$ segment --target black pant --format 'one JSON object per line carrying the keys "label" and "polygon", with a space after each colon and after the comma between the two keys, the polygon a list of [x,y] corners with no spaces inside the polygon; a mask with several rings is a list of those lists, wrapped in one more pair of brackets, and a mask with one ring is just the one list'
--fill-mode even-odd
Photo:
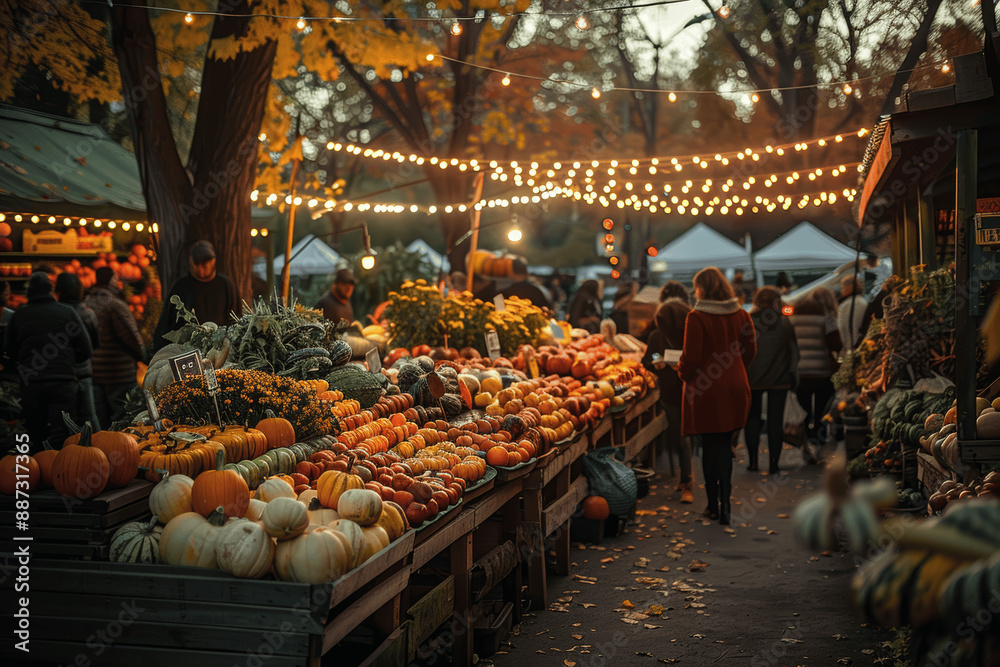
{"label": "black pant", "polygon": [[701,434],[702,442],[702,464],[709,511],[718,511],[720,499],[723,506],[728,509],[730,502],[732,483],[732,445],[736,431],[731,431],[726,432]]}
{"label": "black pant", "polygon": [[818,440],[818,435],[822,425],[822,419],[826,412],[827,407],[835,392],[831,379],[827,377],[801,377],[796,391],[799,402],[807,414],[805,425],[807,437],[811,440]]}
{"label": "black pant", "polygon": [[31,451],[36,452],[44,449],[43,443],[47,438],[53,449],[60,449],[64,441],[70,434],[62,419],[62,411],[67,412],[74,420],[78,420],[77,408],[78,402],[78,386],[75,381],[61,380],[59,381],[33,381],[28,385],[23,387],[22,403],[26,426],[30,440]]}
{"label": "black pant", "polygon": [[761,413],[763,396],[766,392],[768,405],[766,418],[770,469],[776,469],[782,448],[784,432],[784,410],[788,389],[769,389],[767,390],[753,390],[751,394],[751,403],[749,415],[745,428],[745,432],[749,463],[753,467],[757,467],[761,427]]}

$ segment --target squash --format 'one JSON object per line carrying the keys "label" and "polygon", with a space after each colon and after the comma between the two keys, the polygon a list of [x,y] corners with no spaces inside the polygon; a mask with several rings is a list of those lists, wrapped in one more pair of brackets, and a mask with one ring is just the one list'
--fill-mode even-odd
{"label": "squash", "polygon": [[234,463],[254,459],[268,451],[268,441],[266,435],[258,429],[249,429],[238,426],[227,426],[209,434],[209,440],[220,443],[225,447],[227,454],[227,462]]}
{"label": "squash", "polygon": [[283,448],[288,447],[295,443],[295,432],[291,423],[286,419],[276,416],[273,411],[267,409],[266,413],[267,417],[257,423],[255,428],[264,434],[267,444],[267,448],[272,450],[280,447]]}
{"label": "squash", "polygon": [[329,524],[330,528],[339,532],[344,535],[350,545],[355,558],[351,566],[356,567],[363,561],[359,560],[364,544],[364,538],[363,529],[354,522],[344,519],[340,519]]}
{"label": "squash", "polygon": [[159,544],[163,528],[158,523],[159,518],[155,513],[149,521],[127,523],[117,530],[111,538],[109,554],[109,560],[115,562],[123,562],[153,564],[160,562]]}
{"label": "squash", "polygon": [[32,455],[39,467],[41,475],[41,483],[43,487],[49,488],[53,486],[52,473],[52,466],[54,461],[60,450],[56,450],[51,448],[47,441],[43,441],[44,449]]}
{"label": "squash", "polygon": [[298,496],[298,501],[304,504],[308,507],[313,499],[318,497],[318,493],[315,489],[311,488],[301,492]]}
{"label": "squash", "polygon": [[215,554],[219,569],[237,577],[255,579],[264,576],[271,568],[275,550],[275,543],[259,523],[244,519],[235,519],[225,524],[219,532],[215,544]]}
{"label": "squash", "polygon": [[362,564],[374,556],[383,549],[389,546],[390,542],[389,536],[385,530],[379,526],[372,526],[362,529],[363,539],[361,553],[356,559],[358,565]]}
{"label": "squash", "polygon": [[217,569],[217,561],[215,546],[221,528],[224,524],[226,517],[224,508],[219,506],[207,518],[196,512],[184,513],[172,519],[164,528],[160,538],[160,557],[163,563],[170,565],[178,565],[198,567],[209,569]]}
{"label": "squash", "polygon": [[[106,454],[110,468],[110,472],[107,488],[119,488],[127,485],[137,476],[140,456],[140,447],[135,437],[128,433],[117,431],[96,431],[91,434],[91,446],[98,448]],[[77,444],[81,438],[78,432],[66,439],[64,444]]]}
{"label": "squash", "polygon": [[381,514],[375,525],[382,527],[386,532],[390,539],[390,541],[394,541],[403,535],[409,527],[408,523],[406,519],[405,510],[396,503],[392,501],[383,501]]}
{"label": "squash", "polygon": [[324,508],[317,498],[313,498],[308,505],[308,511],[310,523],[321,525],[328,525],[341,519],[340,515],[335,509]]}
{"label": "squash", "polygon": [[377,522],[381,516],[383,507],[383,502],[380,494],[370,489],[351,489],[344,492],[339,499],[336,509],[342,518],[353,521],[363,527],[371,526]]}
{"label": "squash", "polygon": [[341,366],[347,363],[353,357],[353,349],[349,343],[342,339],[337,339],[331,344],[329,356],[333,366]]}
{"label": "squash", "polygon": [[264,510],[269,504],[255,498],[251,498],[249,502],[247,511],[243,517],[252,521],[260,521]]}
{"label": "squash", "polygon": [[222,506],[227,517],[243,517],[247,510],[250,498],[249,488],[244,479],[235,471],[222,469],[225,464],[225,452],[220,449],[217,453],[215,470],[208,470],[198,475],[192,487],[192,509],[206,518],[218,507]]}
{"label": "squash", "polygon": [[305,505],[292,498],[279,497],[268,503],[265,507],[260,517],[264,530],[271,536],[281,540],[293,538],[305,531],[310,522],[310,515]]}
{"label": "squash", "polygon": [[154,486],[150,493],[149,500],[149,507],[151,512],[159,517],[159,522],[165,524],[178,515],[192,511],[192,488],[195,481],[188,476],[178,474],[172,475],[164,471],[161,481]]}
{"label": "squash", "polygon": [[984,412],[976,419],[976,435],[978,439],[984,439],[989,440],[996,439],[1000,439],[1000,412]]}
{"label": "squash", "polygon": [[110,474],[110,467],[107,457],[103,451],[91,445],[91,426],[87,422],[80,435],[79,444],[65,445],[54,460],[52,469],[53,485],[57,493],[81,499],[88,499],[98,495],[106,488]]}
{"label": "squash", "polygon": [[351,489],[363,489],[364,481],[358,476],[351,473],[353,466],[353,457],[348,466],[348,472],[329,470],[325,471],[319,478],[317,482],[317,496],[323,506],[336,510],[339,499],[344,492]]}
{"label": "squash", "polygon": [[353,565],[354,555],[350,545],[343,534],[323,526],[311,526],[301,535],[277,544],[273,563],[275,574],[280,580],[316,584],[333,581],[344,575]]}
{"label": "squash", "polygon": [[16,454],[13,449],[10,454],[0,459],[0,493],[13,496],[18,489],[18,476],[23,476],[21,491],[30,492],[36,489],[42,477],[40,466],[34,457],[22,454]]}
{"label": "squash", "polygon": [[295,499],[296,496],[293,487],[286,481],[277,477],[270,477],[263,482],[256,490],[254,497],[259,500],[268,503],[277,498],[281,497]]}

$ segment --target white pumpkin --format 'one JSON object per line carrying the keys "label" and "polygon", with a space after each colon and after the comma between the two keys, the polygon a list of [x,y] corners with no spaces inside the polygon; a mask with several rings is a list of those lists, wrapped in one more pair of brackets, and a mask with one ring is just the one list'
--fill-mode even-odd
{"label": "white pumpkin", "polygon": [[341,533],[324,526],[311,526],[303,534],[277,544],[274,559],[274,571],[280,580],[316,584],[336,580],[352,568],[354,556],[347,538]]}
{"label": "white pumpkin", "polygon": [[305,504],[308,508],[310,504],[312,499],[318,497],[318,493],[316,489],[311,488],[303,491],[298,495],[298,499],[301,503]]}
{"label": "white pumpkin", "polygon": [[298,535],[305,531],[310,522],[309,513],[305,505],[298,501],[290,498],[277,498],[266,504],[260,518],[264,530],[271,536],[281,540],[289,539]]}
{"label": "white pumpkin", "polygon": [[318,498],[314,498],[309,504],[308,509],[309,520],[311,524],[328,525],[341,519],[337,510],[326,508],[319,502]]}
{"label": "white pumpkin", "polygon": [[199,567],[210,569],[217,569],[215,545],[219,532],[225,521],[225,510],[220,506],[206,518],[196,512],[185,513],[173,518],[164,528],[160,538],[159,549],[162,562],[169,565],[179,565]]}
{"label": "white pumpkin", "polygon": [[284,480],[277,478],[268,478],[258,487],[255,494],[255,498],[267,503],[276,498],[281,497],[287,497],[295,499],[296,495],[294,489]]}
{"label": "white pumpkin", "polygon": [[249,502],[248,508],[243,518],[253,521],[260,521],[264,510],[269,504],[255,498],[251,498]]}
{"label": "white pumpkin", "polygon": [[363,531],[361,527],[355,522],[345,519],[339,519],[329,524],[330,528],[341,533],[347,538],[354,556],[353,567],[358,565],[364,560],[359,560],[363,550],[365,542]]}
{"label": "white pumpkin", "polygon": [[192,488],[195,480],[185,475],[164,472],[160,481],[153,488],[150,493],[149,500],[150,511],[157,516],[160,523],[165,524],[178,515],[192,511]]}
{"label": "white pumpkin", "polygon": [[219,569],[240,578],[260,578],[271,570],[275,549],[274,542],[259,523],[245,519],[239,518],[230,521],[221,529],[215,543],[215,553]]}

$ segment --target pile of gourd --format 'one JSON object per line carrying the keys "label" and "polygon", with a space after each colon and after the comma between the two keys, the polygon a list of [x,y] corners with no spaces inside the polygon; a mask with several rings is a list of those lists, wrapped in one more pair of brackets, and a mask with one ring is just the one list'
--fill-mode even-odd
{"label": "pile of gourd", "polygon": [[357,476],[333,470],[324,472],[315,488],[298,495],[285,479],[273,477],[264,481],[252,494],[245,480],[236,471],[224,469],[220,451],[216,470],[205,471],[194,478],[179,474],[165,474],[149,495],[151,520],[126,524],[111,537],[110,560],[218,569],[240,578],[260,578],[272,573],[278,580],[313,583],[333,581],[372,557],[406,532],[408,525],[403,510],[390,501],[383,501],[377,492],[364,488]]}
{"label": "pile of gourd", "polygon": [[[957,407],[954,400],[945,414],[933,414],[928,417],[925,423],[927,434],[919,439],[921,449],[934,457],[937,462],[947,469],[953,469],[961,464],[957,430]],[[983,398],[976,398],[976,434],[978,439],[1000,439],[1000,414],[997,410],[1000,406],[1000,397],[991,403]]]}

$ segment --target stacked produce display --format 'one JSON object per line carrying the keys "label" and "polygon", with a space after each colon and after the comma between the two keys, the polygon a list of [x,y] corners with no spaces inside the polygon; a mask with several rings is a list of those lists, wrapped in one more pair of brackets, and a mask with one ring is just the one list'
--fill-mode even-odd
{"label": "stacked produce display", "polygon": [[[152,404],[133,394],[128,419],[96,434],[85,424],[57,451],[44,451],[31,459],[33,489],[47,488],[82,501],[130,484],[138,477],[154,483],[148,500],[151,517],[123,525],[110,539],[111,560],[217,569],[242,578],[275,577],[282,580],[316,583],[332,581],[357,568],[410,530],[419,530],[458,507],[466,493],[482,485],[498,471],[512,471],[529,464],[656,385],[635,358],[625,358],[598,334],[563,345],[545,339],[551,330],[534,322],[537,315],[528,302],[514,303],[505,311],[462,297],[441,307],[466,309],[464,322],[505,323],[500,340],[509,335],[518,344],[501,347],[509,356],[484,357],[473,348],[415,346],[389,349],[379,370],[351,361],[352,351],[337,327],[314,311],[259,302],[230,327],[203,324],[182,308],[185,325],[167,336],[174,343],[157,352],[141,384]],[[196,350],[215,378],[198,374],[175,381],[170,359]],[[412,283],[402,289],[425,293],[429,288]],[[385,329],[401,330],[391,319]]]}

